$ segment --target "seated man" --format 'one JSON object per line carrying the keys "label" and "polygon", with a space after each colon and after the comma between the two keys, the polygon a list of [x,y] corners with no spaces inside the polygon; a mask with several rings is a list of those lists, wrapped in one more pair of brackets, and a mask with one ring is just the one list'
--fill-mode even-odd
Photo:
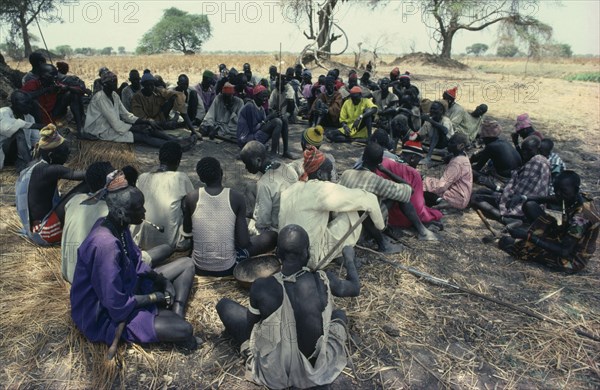
{"label": "seated man", "polygon": [[[185,125],[198,139],[202,139],[196,132],[187,113],[185,101],[186,97],[182,92],[174,91],[156,87],[157,79],[148,71],[144,71],[141,81],[142,89],[133,96],[131,106],[131,113],[139,118],[157,121],[162,128],[167,129],[173,129],[177,127],[177,119],[180,114],[184,120]],[[176,112],[176,117],[171,120],[170,116],[171,109]]]}
{"label": "seated man", "polygon": [[373,92],[373,100],[378,109],[377,122],[377,127],[387,132],[392,139],[392,143],[386,149],[396,150],[398,143],[408,132],[408,123],[407,116],[412,117],[412,111],[404,112],[399,105],[400,102],[397,96],[389,91],[390,80],[386,77],[379,80],[380,90]]}
{"label": "seated man", "polygon": [[118,175],[109,185],[106,200],[108,216],[97,221],[78,251],[78,258],[70,293],[71,316],[78,329],[92,342],[103,342],[111,346],[120,324],[125,324],[120,338],[130,342],[139,343],[172,342],[178,343],[190,349],[195,349],[199,341],[194,337],[192,325],[185,320],[185,308],[194,279],[193,265],[189,259],[179,259],[154,270],[141,260],[140,251],[134,243],[129,230],[129,225],[142,223],[145,211],[143,194],[136,187],[129,187],[123,175]]}
{"label": "seated man", "polygon": [[[355,70],[350,70],[348,78],[348,83],[343,85],[343,82],[337,83],[336,84],[337,89],[341,94],[345,102],[350,96],[352,88],[357,87],[359,88],[361,93],[361,97],[370,97],[370,91],[367,89],[366,91],[358,85],[358,75]],[[333,75],[333,69],[331,72]],[[337,76],[336,79],[337,81]]]}
{"label": "seated man", "polygon": [[[300,142],[303,153],[310,144],[319,150],[321,146],[324,138],[325,131],[322,126],[318,126],[314,127],[311,127],[304,130]],[[304,157],[295,160],[288,164],[296,173],[299,178],[304,174]],[[329,153],[324,153],[325,156],[333,165],[331,177],[331,181],[335,183],[338,181],[338,176],[336,168],[335,159],[333,155]]]}
{"label": "seated man", "polygon": [[237,135],[238,145],[241,149],[249,142],[255,140],[265,145],[271,138],[271,154],[277,154],[279,147],[279,138],[281,137],[283,141],[283,150],[282,157],[292,159],[293,158],[288,149],[288,130],[287,126],[284,127],[282,119],[278,117],[278,112],[274,111],[267,116],[263,107],[262,107],[270,94],[264,86],[258,85],[253,90],[253,96],[251,101],[247,102],[240,112],[237,129]]}
{"label": "seated man", "polygon": [[[207,114],[216,96],[216,93],[214,85],[215,83],[215,78],[214,73],[208,70],[205,70],[202,75],[202,81],[194,87],[200,100],[203,105],[205,114],[206,112]],[[204,118],[204,117],[200,119],[201,122]]]}
{"label": "seated man", "polygon": [[[310,239],[310,259],[308,265],[312,270],[324,268],[334,258],[340,255],[342,247],[346,245],[354,246],[360,237],[361,229],[360,225],[344,241],[340,242],[343,237],[359,219],[359,211],[368,212],[375,228],[382,231],[385,225],[377,197],[373,194],[361,189],[352,189],[329,182],[331,178],[332,164],[322,153],[312,146],[308,146],[305,152],[304,174],[299,181],[292,185],[281,194],[279,219],[279,226],[286,226],[292,224],[300,225],[308,232]],[[330,250],[339,243],[337,250],[330,254]]]}
{"label": "seated man", "polygon": [[325,82],[325,92],[318,95],[313,103],[309,114],[312,127],[319,125],[326,127],[340,127],[340,115],[343,99],[340,93],[335,90],[335,79],[331,76],[327,76]]}
{"label": "seated man", "polygon": [[30,115],[25,113],[31,112],[32,101],[27,94],[18,90],[14,90],[10,97],[11,107],[4,107],[0,108],[0,169],[3,169],[5,163],[14,163],[17,174],[26,167],[31,160],[31,151],[40,138],[39,131],[43,126],[42,124],[36,124],[34,118]]}
{"label": "seated man", "polygon": [[201,102],[195,89],[191,88],[189,83],[189,79],[187,75],[182,74],[178,76],[177,85],[173,90],[179,92],[183,93],[185,96],[185,105],[187,108],[187,115],[192,122],[192,125],[201,121],[205,114],[204,106],[202,102]]}
{"label": "seated man", "polygon": [[477,209],[481,209],[487,217],[506,223],[511,223],[516,222],[515,219],[523,219],[524,215],[521,207],[524,201],[518,202],[510,202],[508,201],[516,196],[523,196],[527,197],[538,196],[547,196],[551,174],[549,163],[546,157],[542,156],[539,152],[541,141],[537,136],[530,136],[525,140],[521,146],[521,155],[524,165],[519,169],[512,171],[512,177],[503,189],[497,188],[496,191],[485,190],[480,190],[474,193],[472,199],[472,206]]}
{"label": "seated man", "polygon": [[250,291],[250,305],[248,309],[233,301],[225,298],[218,302],[216,309],[226,330],[241,347],[241,352],[248,356],[246,377],[260,385],[276,389],[292,387],[299,388],[311,388],[332,383],[347,365],[344,345],[347,337],[346,328],[347,319],[343,310],[334,310],[332,297],[354,297],[360,294],[360,285],[354,261],[354,250],[348,246],[343,249],[344,263],[347,273],[346,280],[341,280],[333,273],[320,271],[312,272],[306,268],[309,260],[309,236],[301,226],[289,225],[281,230],[277,252],[283,264],[281,272],[267,278],[261,278],[254,282]]}
{"label": "seated man", "polygon": [[43,54],[37,51],[34,51],[29,55],[28,60],[32,67],[32,69],[25,74],[22,78],[21,83],[23,85],[29,81],[35,79],[39,79],[39,77],[42,72],[42,65],[47,64],[46,59]]}
{"label": "seated man", "polygon": [[146,215],[149,221],[165,230],[160,231],[148,224],[142,224],[134,226],[132,233],[135,242],[142,249],[147,250],[159,245],[168,245],[175,249],[180,240],[180,228],[183,222],[182,201],[185,196],[194,189],[192,184],[186,173],[177,171],[182,157],[182,148],[177,142],[167,142],[159,150],[159,168],[152,172],[147,172],[140,175],[137,182],[137,187],[144,195],[147,211]]}
{"label": "seated man", "polygon": [[55,125],[49,125],[40,131],[41,138],[36,148],[36,158],[39,153],[39,160],[22,171],[15,185],[16,195],[16,205],[17,211],[23,225],[23,234],[39,245],[50,245],[60,243],[64,221],[64,206],[72,194],[79,192],[87,192],[85,185],[80,185],[61,198],[58,192],[58,183],[59,179],[82,181],[86,172],[73,170],[62,166],[68,159],[70,152],[69,148],[64,139],[56,130]]}
{"label": "seated man", "polygon": [[58,119],[65,117],[67,113],[67,108],[70,108],[76,123],[76,128],[79,133],[83,125],[83,116],[84,118],[82,97],[84,92],[79,86],[66,85],[58,82],[58,71],[53,65],[47,64],[42,64],[40,68],[39,78],[29,80],[22,86],[21,90],[28,93],[29,95],[37,104],[31,107],[33,112],[27,112],[35,118],[36,123],[41,123],[45,125],[53,123]]}
{"label": "seated man", "polygon": [[[503,237],[499,243],[499,247],[520,260],[537,262],[548,267],[570,273],[578,272],[584,269],[595,252],[600,226],[600,214],[592,199],[585,198],[580,192],[580,178],[574,171],[564,171],[557,176],[554,184],[555,196],[551,197],[536,197],[532,196],[524,198],[519,196],[515,200],[519,202],[525,200],[523,207],[527,220],[532,223],[528,230],[517,228],[509,228],[509,232],[512,237]],[[559,226],[555,218],[546,214],[538,203],[560,203],[564,205],[561,225]]]}
{"label": "seated man", "polygon": [[[108,212],[105,199],[107,184],[120,172],[115,170],[109,162],[97,162],[91,164],[86,171],[85,182],[91,192],[87,194],[83,193],[72,196],[65,206],[64,226],[61,243],[61,268],[63,277],[67,282],[72,283],[77,260],[77,251],[92,229],[97,220],[107,216]],[[173,253],[173,249],[167,245],[161,245],[141,252],[142,260],[153,268],[162,263]],[[133,180],[123,172],[129,185],[133,187]],[[124,166],[123,171],[128,168]]]}
{"label": "seated man", "polygon": [[131,112],[131,105],[132,99],[135,94],[141,90],[141,78],[138,70],[134,69],[129,72],[129,77],[130,85],[124,88],[121,94],[121,100],[124,106],[127,110]]}
{"label": "seated man", "polygon": [[[364,168],[384,178],[400,184],[406,184],[413,190],[408,194],[409,201],[403,199],[392,202],[388,202],[387,206],[388,214],[387,226],[406,228],[413,226],[417,231],[419,240],[433,241],[438,239],[435,234],[425,227],[423,224],[442,219],[442,213],[436,210],[432,210],[425,206],[421,177],[417,170],[399,162],[395,159],[384,158],[384,149],[377,142],[371,142],[365,149],[363,160]],[[360,182],[354,185],[362,189]],[[383,186],[382,182],[377,182],[379,186]],[[375,181],[371,178],[371,182]]]}
{"label": "seated man", "polygon": [[434,199],[440,198],[441,200],[435,202],[435,208],[439,209],[446,208],[465,209],[469,204],[471,198],[472,192],[473,177],[471,165],[467,156],[466,157],[465,149],[469,143],[467,135],[463,133],[455,133],[450,139],[448,145],[448,150],[452,157],[440,179],[429,177],[424,178],[423,183],[423,188],[425,192],[425,199],[427,200],[428,193],[433,195]]}
{"label": "seated man", "polygon": [[540,154],[541,154],[548,159],[550,165],[551,177],[551,184],[549,190],[550,195],[554,194],[553,182],[557,178],[559,174],[566,170],[566,165],[557,153],[553,152],[554,144],[552,140],[548,138],[544,138],[541,142],[540,149]]}
{"label": "seated man", "polygon": [[435,149],[444,149],[447,147],[449,139],[454,133],[453,123],[451,121],[445,114],[445,107],[440,101],[434,101],[431,105],[429,112],[429,115],[425,114],[421,115],[422,125],[418,131],[419,137],[423,139],[424,143],[428,141],[429,145],[429,149],[426,158],[420,162],[420,164],[429,165],[432,163],[432,156]]}
{"label": "seated man", "polygon": [[[415,146],[405,144],[401,155],[397,156],[385,150],[384,146],[389,144],[389,138],[385,132],[376,131],[372,137],[371,141],[380,145],[383,150],[383,160],[379,165],[371,163],[371,167],[376,166],[375,174],[398,183],[407,183],[412,189],[412,194],[410,198],[410,203],[401,203],[395,202],[388,206],[388,219],[387,224],[391,227],[408,228],[412,226],[417,230],[420,240],[437,240],[436,236],[424,226],[424,223],[437,223],[443,216],[441,212],[430,208],[426,206],[421,175],[416,168],[423,155],[422,149]],[[362,167],[363,162],[361,158],[354,166],[355,170]],[[377,161],[378,156],[376,152],[372,160]]]}
{"label": "seated man", "polygon": [[443,93],[443,98],[448,104],[448,108],[445,115],[451,120],[455,131],[465,133],[469,139],[469,144],[475,141],[480,129],[481,124],[483,119],[483,115],[487,112],[488,107],[484,104],[479,105],[470,115],[460,104],[456,103],[456,95],[459,87],[454,87],[454,88],[447,90]]}
{"label": "seated man", "polygon": [[244,102],[241,98],[234,96],[234,86],[229,83],[225,83],[221,92],[214,100],[202,122],[200,130],[203,135],[207,135],[211,140],[218,136],[236,141],[239,116],[240,112],[244,106]]}
{"label": "seated man", "polygon": [[241,152],[241,158],[248,172],[252,174],[262,173],[256,184],[256,200],[253,215],[253,220],[255,225],[251,232],[279,231],[279,225],[280,197],[282,192],[293,184],[298,181],[298,176],[294,170],[286,164],[273,161],[268,157],[265,146],[257,141],[251,141],[245,145]]}
{"label": "seated man", "polygon": [[411,84],[410,72],[406,71],[406,72],[400,75],[400,70],[396,66],[390,73],[390,85],[393,89],[393,93],[401,100],[408,94],[412,95],[417,101],[421,101],[421,95],[419,90],[417,86]]}
{"label": "seated man", "polygon": [[[117,76],[108,71],[103,73],[101,80],[102,90],[94,94],[88,108],[85,125],[82,134],[85,138],[98,139],[106,141],[132,143],[134,142],[147,144],[151,146],[159,147],[169,140],[175,140],[176,138],[161,132],[158,124],[153,120],[139,118],[125,109],[116,91],[118,83]],[[194,143],[196,139],[190,139],[185,141],[181,140],[183,146],[189,149]]]}
{"label": "seated man", "polygon": [[475,154],[470,158],[470,162],[474,164],[473,169],[475,179],[480,182],[479,177],[487,172],[497,175],[508,180],[511,176],[512,171],[519,168],[522,163],[520,154],[515,148],[506,141],[499,138],[502,128],[498,122],[485,119],[481,126],[480,135],[485,146],[483,150]]}
{"label": "seated man", "polygon": [[246,220],[246,206],[244,197],[236,191],[222,186],[223,173],[219,161],[211,157],[205,157],[198,162],[196,170],[200,180],[206,186],[187,194],[184,203],[183,236],[192,239],[193,250],[192,257],[197,274],[203,276],[225,276],[232,275],[237,262],[259,254],[266,253],[274,249],[277,239],[277,233],[272,231],[256,236],[250,237]]}
{"label": "seated man", "polygon": [[515,131],[511,134],[511,138],[516,149],[520,152],[519,138],[523,140],[532,135],[537,136],[540,140],[544,139],[543,135],[538,131],[533,128],[530,117],[527,112],[518,116],[514,127]]}
{"label": "seated man", "polygon": [[289,82],[287,77],[282,77],[276,81],[276,87],[270,94],[268,102],[268,107],[271,112],[277,112],[283,123],[284,129],[281,130],[288,132],[289,123],[295,123],[297,114],[297,106],[294,88],[292,86]]}
{"label": "seated man", "polygon": [[332,142],[351,142],[354,140],[366,140],[371,136],[373,119],[377,111],[377,106],[368,98],[363,98],[361,88],[357,86],[350,89],[350,99],[346,100],[342,106],[340,117],[341,128],[328,130],[326,133],[327,138]]}

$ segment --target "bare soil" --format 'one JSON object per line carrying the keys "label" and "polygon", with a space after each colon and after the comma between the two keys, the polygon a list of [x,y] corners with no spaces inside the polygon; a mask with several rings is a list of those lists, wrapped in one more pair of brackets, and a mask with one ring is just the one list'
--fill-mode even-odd
{"label": "bare soil", "polygon": [[[469,389],[513,388],[587,389],[600,388],[600,343],[574,334],[576,327],[600,337],[600,268],[597,253],[582,274],[569,276],[514,260],[491,244],[483,244],[482,238],[491,235],[474,211],[467,210],[445,215],[439,243],[419,242],[410,230],[399,238],[407,247],[406,253],[392,256],[392,260],[560,321],[564,326],[556,326],[456,290],[433,285],[379,261],[378,257],[358,249],[362,290],[358,299],[336,299],[336,304],[346,310],[349,318],[351,364],[334,383],[332,389],[464,388]],[[69,317],[68,286],[60,277],[60,257],[55,249],[38,249],[15,235],[14,189],[15,175],[10,168],[0,171],[0,251],[2,255],[0,338],[0,356],[5,370],[0,371],[0,388],[139,388],[160,389],[193,388],[251,389],[260,388],[244,380],[243,361],[223,331],[214,306],[224,296],[247,303],[247,292],[233,280],[197,277],[187,316],[206,343],[193,354],[168,345],[120,347],[116,364],[103,361],[106,346],[88,344],[74,327]],[[599,86],[594,84],[539,77],[482,72],[478,70],[451,70],[415,65],[411,73],[419,76],[416,82],[425,97],[438,98],[445,85],[457,82],[463,95],[458,101],[471,111],[480,102],[490,106],[488,115],[500,121],[508,138],[516,115],[529,112],[537,129],[555,140],[555,148],[569,167],[582,175],[584,190],[597,200],[600,196],[599,167],[600,137]],[[239,189],[255,179],[235,157],[239,149],[230,143],[205,141],[185,155],[180,169],[188,174],[196,186],[200,184],[195,172],[195,163],[205,155],[219,158],[225,170],[225,185]],[[349,168],[362,151],[359,146],[326,144],[321,149],[334,155],[340,172]],[[154,168],[159,154],[153,149],[136,146],[137,159],[142,172]],[[299,155],[299,137],[304,125],[292,126],[293,151]],[[511,87],[535,93],[530,100],[516,99]],[[502,97],[491,99],[491,84],[505,92]],[[422,171],[426,175],[441,175],[443,166]],[[476,82],[472,97],[465,92]],[[502,226],[492,222],[493,227],[498,233]],[[391,69],[378,69],[381,76]]]}

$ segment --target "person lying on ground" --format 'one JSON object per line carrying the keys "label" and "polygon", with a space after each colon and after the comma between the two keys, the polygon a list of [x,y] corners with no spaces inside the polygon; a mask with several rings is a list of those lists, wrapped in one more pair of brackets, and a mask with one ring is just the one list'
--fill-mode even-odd
{"label": "person lying on ground", "polygon": [[425,198],[427,201],[428,193],[432,194],[436,201],[433,207],[439,209],[447,208],[464,209],[469,205],[472,193],[473,177],[471,165],[467,156],[465,150],[469,142],[468,136],[463,133],[455,133],[450,139],[448,145],[448,151],[452,156],[440,179],[429,177],[424,178],[423,183],[423,188],[425,192]]}
{"label": "person lying on ground", "polygon": [[222,184],[223,172],[219,161],[211,157],[205,157],[197,163],[196,170],[200,180],[206,186],[188,193],[184,201],[184,215],[182,235],[192,240],[192,258],[195,266],[196,274],[203,276],[227,276],[233,274],[233,270],[239,261],[274,250],[277,239],[277,234],[274,230],[250,237],[246,220],[245,200],[241,193],[229,188],[224,188]]}
{"label": "person lying on ground", "polygon": [[137,188],[128,186],[122,173],[109,183],[106,198],[108,216],[97,221],[78,251],[78,258],[70,293],[71,316],[78,329],[92,342],[103,342],[111,346],[119,324],[124,323],[121,339],[129,342],[140,343],[173,342],[190,349],[198,348],[198,340],[193,334],[193,327],[185,319],[185,308],[194,279],[194,268],[190,259],[179,259],[152,270],[141,258],[140,251],[133,241],[129,229],[130,224],[142,224],[145,214],[143,194]]}
{"label": "person lying on ground", "polygon": [[485,189],[477,191],[473,194],[471,203],[474,208],[479,209],[489,218],[500,221],[506,224],[517,222],[516,220],[522,220],[524,216],[522,206],[523,202],[508,202],[515,196],[524,196],[528,197],[537,196],[547,196],[548,192],[550,177],[551,176],[549,163],[546,157],[542,156],[539,152],[541,141],[537,136],[530,136],[523,141],[520,152],[524,165],[519,169],[512,171],[512,177],[503,189],[498,188],[494,191]]}
{"label": "person lying on ground", "polygon": [[[569,273],[579,272],[585,268],[595,252],[600,226],[600,214],[593,200],[583,195],[580,191],[581,179],[574,171],[565,170],[557,176],[554,183],[555,195],[551,197],[528,197],[520,196],[513,201],[518,202],[525,201],[523,208],[525,216],[531,224],[528,230],[520,228],[508,228],[511,237],[502,237],[499,242],[499,247],[519,260],[535,262],[551,268]],[[546,214],[539,205],[547,202],[563,204],[562,222],[559,226],[555,218]]]}
{"label": "person lying on ground", "polygon": [[88,192],[85,183],[80,184],[68,193],[61,197],[58,191],[58,183],[60,179],[66,180],[83,181],[85,171],[77,171],[63,166],[66,162],[70,154],[69,146],[51,123],[40,131],[41,138],[36,147],[35,155],[37,159],[21,172],[15,185],[16,195],[16,207],[23,226],[23,233],[36,244],[45,246],[60,243],[64,221],[64,207],[66,203],[74,193]]}
{"label": "person lying on ground", "polygon": [[280,197],[282,192],[293,184],[298,181],[298,176],[294,170],[286,164],[275,161],[267,155],[266,147],[262,144],[256,141],[251,141],[245,145],[241,152],[241,159],[245,166],[247,171],[252,174],[261,174],[256,184],[256,191],[255,204],[252,221],[251,232],[255,234],[267,231],[279,231],[279,225]]}
{"label": "person lying on ground", "polygon": [[354,250],[349,245],[343,248],[344,265],[347,273],[346,280],[339,279],[334,273],[310,270],[307,266],[310,253],[309,235],[301,226],[287,225],[280,233],[277,253],[283,264],[281,272],[267,278],[261,278],[254,282],[250,291],[250,306],[246,308],[227,298],[221,299],[216,306],[217,312],[227,332],[240,347],[241,353],[248,357],[246,365],[248,377],[257,384],[276,389],[292,387],[301,388],[312,388],[316,386],[327,386],[335,380],[346,366],[345,342],[347,337],[346,326],[348,321],[344,312],[334,308],[333,297],[354,297],[360,295],[360,284],[354,261]]}
{"label": "person lying on ground", "polygon": [[[341,248],[346,245],[354,246],[360,237],[361,231],[360,225],[341,243],[342,238],[359,219],[359,211],[368,212],[371,219],[376,229],[383,230],[385,225],[377,197],[373,194],[361,189],[352,189],[330,182],[332,167],[332,163],[318,150],[310,144],[304,152],[305,161],[304,166],[304,174],[300,180],[282,192],[280,202],[279,225],[284,226],[295,224],[301,226],[308,232],[310,239],[310,258],[309,265],[311,269],[323,268],[334,258],[340,255]],[[337,249],[326,259],[327,254],[338,244],[340,244]]]}

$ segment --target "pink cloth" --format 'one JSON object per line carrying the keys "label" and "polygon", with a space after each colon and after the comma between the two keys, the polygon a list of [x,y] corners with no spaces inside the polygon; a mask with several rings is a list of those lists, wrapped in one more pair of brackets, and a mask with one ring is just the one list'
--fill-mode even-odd
{"label": "pink cloth", "polygon": [[[440,220],[444,215],[438,210],[431,209],[426,207],[423,194],[423,183],[419,172],[415,169],[407,165],[396,162],[390,159],[384,158],[382,164],[388,170],[402,178],[412,187],[413,193],[410,199],[411,204],[415,207],[419,219],[424,223]],[[388,225],[396,227],[411,227],[412,224],[401,211],[397,203],[395,203],[389,211]],[[377,174],[382,177],[389,179],[387,175],[377,170]]]}
{"label": "pink cloth", "polygon": [[459,209],[463,209],[468,206],[472,192],[472,184],[473,178],[471,165],[469,159],[465,156],[461,155],[456,157],[451,160],[445,170],[441,179],[429,177],[425,178],[423,185],[423,189],[436,194],[440,196],[445,200],[453,207]]}

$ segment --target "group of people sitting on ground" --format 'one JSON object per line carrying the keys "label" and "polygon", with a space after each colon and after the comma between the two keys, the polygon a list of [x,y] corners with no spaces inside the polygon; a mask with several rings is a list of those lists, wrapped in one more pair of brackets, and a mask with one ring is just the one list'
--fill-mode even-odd
{"label": "group of people sitting on ground", "polygon": [[[274,252],[282,263],[282,271],[253,283],[248,309],[224,297],[215,307],[227,331],[245,354],[249,379],[271,388],[306,387],[330,384],[345,367],[346,314],[334,308],[332,296],[355,297],[361,291],[352,248],[358,243],[383,253],[398,253],[404,249],[397,239],[399,229],[413,228],[421,241],[438,241],[444,213],[472,207],[505,225],[506,236],[499,240],[498,247],[522,260],[533,261],[569,273],[583,270],[594,253],[600,225],[600,216],[593,202],[580,192],[581,178],[569,170],[553,150],[553,142],[534,129],[528,114],[518,115],[511,143],[503,139],[501,124],[484,116],[488,106],[480,105],[470,114],[456,103],[458,88],[446,90],[440,101],[424,101],[407,73],[401,75],[397,68],[377,83],[351,72],[346,85],[335,69],[312,84],[310,71],[297,67],[280,76],[275,69],[267,79],[259,80],[246,63],[241,74],[222,65],[216,78],[211,71],[204,72],[201,83],[190,89],[188,76],[180,76],[174,90],[159,86],[150,72],[130,72],[131,85],[123,88],[120,100],[116,76],[107,69],[100,72],[80,136],[120,142],[143,142],[160,148],[156,169],[140,174],[132,167],[113,167],[110,162],[94,162],[83,172],[64,167],[69,155],[68,143],[53,124],[37,120],[28,91],[16,91],[11,97],[12,106],[1,110],[0,129],[10,129],[6,144],[18,144],[21,172],[16,185],[16,203],[24,234],[39,245],[62,245],[62,275],[71,284],[72,321],[92,341],[112,344],[115,338],[137,343],[172,342],[193,350],[201,341],[184,315],[195,275],[210,277],[231,276],[239,263],[252,264],[254,256]],[[208,156],[199,159],[195,169],[202,186],[196,190],[187,174],[178,171],[183,155],[198,139],[202,135],[234,140],[241,149],[239,156],[247,171],[258,178],[246,191],[223,186],[223,162]],[[364,148],[351,169],[340,169],[333,155],[319,150],[326,138],[333,142],[364,140]],[[311,123],[300,135],[301,158],[294,159],[290,152],[289,126],[302,115]],[[340,255],[347,272],[345,280],[322,270]],[[432,166],[434,159],[447,164],[441,177],[425,175],[418,169]],[[186,140],[162,133],[167,128],[177,128],[182,122],[193,134]],[[47,77],[47,63],[34,66],[27,82]],[[57,182],[62,179],[79,182],[69,193],[59,195]],[[545,208],[563,213],[561,224]]]}

